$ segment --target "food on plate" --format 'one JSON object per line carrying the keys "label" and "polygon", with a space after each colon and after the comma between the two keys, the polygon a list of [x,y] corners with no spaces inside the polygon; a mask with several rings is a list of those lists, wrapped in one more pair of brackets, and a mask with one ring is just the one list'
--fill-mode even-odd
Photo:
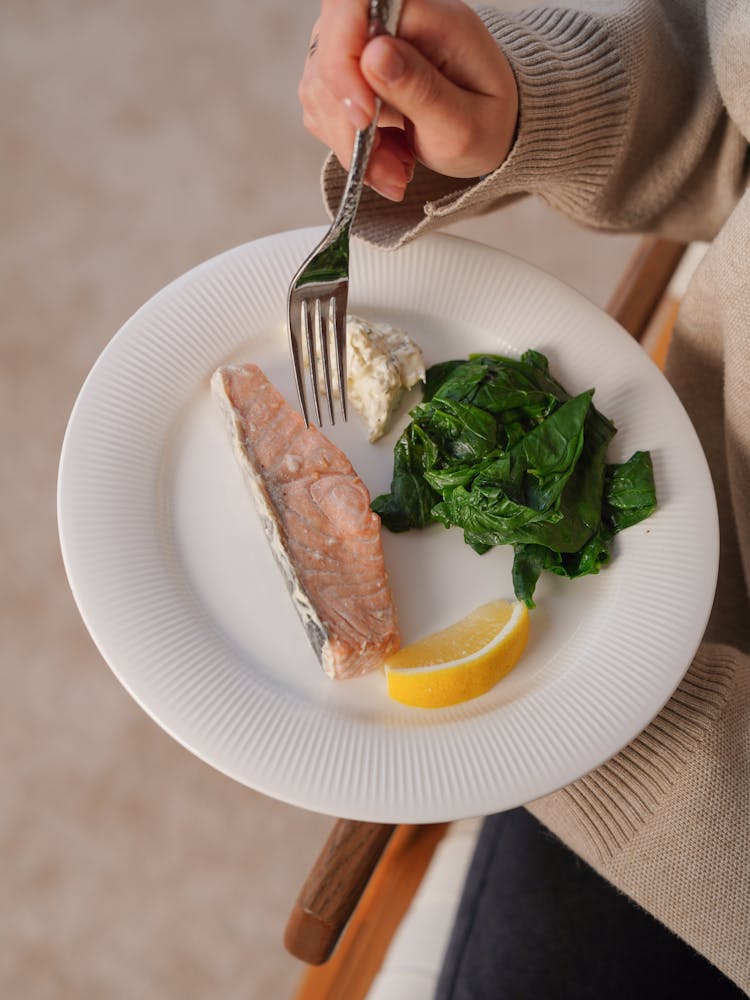
{"label": "food on plate", "polygon": [[[421,349],[404,330],[385,323],[375,323],[354,315],[347,315],[347,399],[364,422],[371,444],[380,439],[388,430],[406,391],[425,379],[425,366]],[[325,384],[321,359],[317,354],[318,383],[323,392]],[[332,366],[333,393],[338,396],[338,385],[336,367]]]}
{"label": "food on plate", "polygon": [[529,614],[526,604],[520,601],[495,600],[480,607],[453,625],[403,648],[386,659],[385,670],[389,694],[393,699],[411,706],[430,708],[444,707],[474,698],[488,691],[513,669],[523,653],[529,635]]}
{"label": "food on plate", "polygon": [[592,405],[593,388],[572,398],[550,372],[546,356],[530,349],[518,359],[486,354],[438,364],[428,369],[422,403],[411,411],[411,421],[395,445],[391,491],[374,499],[372,507],[391,531],[403,531],[435,522],[463,528],[465,541],[481,554],[498,544],[514,545],[513,584],[516,597],[533,609],[535,586],[543,570],[571,578],[597,572],[610,558],[610,544],[615,534],[651,515],[657,504],[650,453],[637,450],[625,464],[606,463],[607,449],[617,428]]}
{"label": "food on plate", "polygon": [[386,433],[405,392],[426,378],[422,351],[404,330],[385,324],[374,324],[356,316],[347,316],[347,375],[348,399],[365,422],[370,442],[375,442]]}
{"label": "food on plate", "polygon": [[344,454],[315,427],[308,427],[256,365],[246,364],[219,368],[212,377],[212,388],[227,419],[236,454],[257,505],[265,532],[309,639],[326,673],[333,678],[349,678],[377,668],[399,645],[400,638],[395,607],[387,577],[381,543],[379,517],[370,510],[370,495]]}

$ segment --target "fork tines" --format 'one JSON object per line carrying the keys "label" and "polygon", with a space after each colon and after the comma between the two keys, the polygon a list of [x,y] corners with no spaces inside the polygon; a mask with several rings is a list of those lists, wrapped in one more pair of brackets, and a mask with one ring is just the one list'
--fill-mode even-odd
{"label": "fork tines", "polygon": [[289,304],[290,343],[296,387],[305,423],[309,425],[304,369],[308,369],[314,415],[318,425],[322,426],[320,396],[323,391],[327,397],[327,409],[331,424],[335,424],[334,395],[338,394],[342,418],[347,420],[346,382],[346,311],[348,282],[339,282],[330,289],[308,287],[295,289]]}

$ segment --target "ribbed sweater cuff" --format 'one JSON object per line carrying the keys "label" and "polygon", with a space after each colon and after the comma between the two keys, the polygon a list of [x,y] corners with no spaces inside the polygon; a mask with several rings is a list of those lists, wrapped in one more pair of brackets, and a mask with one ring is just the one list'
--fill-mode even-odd
{"label": "ribbed sweater cuff", "polygon": [[[442,176],[418,166],[403,203],[393,204],[365,188],[354,229],[355,235],[381,246],[394,248],[425,231],[460,217],[487,211],[520,194],[538,193],[555,207],[584,221],[596,217],[596,206],[623,140],[627,110],[626,76],[605,28],[587,12],[541,9],[510,17],[488,7],[477,11],[511,63],[518,85],[520,109],[516,143],[503,164],[490,175],[467,182]],[[346,176],[335,158],[329,157],[323,172],[323,192],[330,213],[336,211]]]}
{"label": "ribbed sweater cuff", "polygon": [[569,213],[579,216],[588,214],[609,179],[624,138],[628,103],[627,78],[617,51],[601,21],[580,10],[536,9],[512,21],[492,8],[477,11],[511,63],[519,90],[519,123],[517,141],[503,165],[483,182],[496,196],[519,191],[539,193]]}

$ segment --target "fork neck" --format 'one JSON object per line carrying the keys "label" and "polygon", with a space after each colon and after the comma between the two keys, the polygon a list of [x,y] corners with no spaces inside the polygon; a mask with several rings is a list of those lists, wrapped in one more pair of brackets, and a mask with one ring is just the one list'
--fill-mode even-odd
{"label": "fork neck", "polygon": [[351,165],[342,197],[332,228],[337,236],[344,230],[350,229],[358,208],[365,176],[376,133],[381,104],[380,99],[376,99],[375,112],[371,124],[365,129],[357,131],[355,140]]}

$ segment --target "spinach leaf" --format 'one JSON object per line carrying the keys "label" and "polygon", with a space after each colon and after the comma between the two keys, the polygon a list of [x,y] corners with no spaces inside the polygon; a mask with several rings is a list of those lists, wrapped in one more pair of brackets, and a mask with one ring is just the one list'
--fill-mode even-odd
{"label": "spinach leaf", "polygon": [[460,369],[468,363],[463,360],[453,360],[439,363],[430,367],[426,373],[426,377],[423,389],[423,403],[428,402],[433,398],[436,393],[450,377],[453,372]]}
{"label": "spinach leaf", "polygon": [[614,533],[618,532],[641,521],[652,514],[656,507],[656,495],[651,456],[648,452],[636,451],[628,461],[619,465],[608,465],[606,472],[603,517]]}
{"label": "spinach leaf", "polygon": [[612,536],[611,532],[603,522],[595,534],[576,552],[562,554],[560,567],[552,571],[571,578],[598,573],[601,566],[607,563],[610,559],[609,543]]}
{"label": "spinach leaf", "polygon": [[514,445],[513,452],[523,456],[527,471],[525,489],[528,504],[538,510],[545,510],[558,498],[576,466],[584,444],[584,424],[590,407],[593,389],[563,403],[554,413],[533,429]]}
{"label": "spinach leaf", "polygon": [[412,420],[436,445],[442,457],[448,461],[478,461],[494,449],[497,441],[497,425],[492,415],[471,404],[450,399],[434,398],[430,404],[421,404],[411,411]]}
{"label": "spinach leaf", "polygon": [[447,361],[428,369],[422,403],[410,412],[412,420],[396,444],[391,492],[376,498],[371,505],[391,530],[401,531],[435,522],[463,529],[465,541],[480,554],[499,544],[514,545],[513,584],[516,596],[533,608],[535,586],[544,570],[572,578],[596,572],[610,560],[609,545],[615,533],[650,515],[656,503],[650,454],[638,451],[623,465],[606,464],[606,453],[617,428],[592,404],[593,389],[572,397],[550,372],[547,357],[530,349],[518,359],[489,354],[472,354],[467,361]]}
{"label": "spinach leaf", "polygon": [[518,600],[523,600],[530,609],[536,607],[533,597],[538,579],[544,570],[553,570],[560,565],[560,555],[539,544],[521,544],[514,546],[514,558],[512,570],[512,578],[515,594]]}
{"label": "spinach leaf", "polygon": [[609,443],[615,432],[615,426],[591,408],[587,416],[584,427],[584,440],[579,460],[563,487],[558,508],[561,519],[552,525],[530,525],[517,540],[542,544],[561,553],[576,553],[598,530],[601,522],[606,463],[606,454]]}
{"label": "spinach leaf", "polygon": [[546,357],[538,351],[525,351],[519,360],[499,355],[477,354],[468,356],[471,362],[479,360],[485,365],[490,378],[502,377],[507,379],[513,378],[518,384],[553,395],[558,401],[563,402],[570,397],[563,386],[551,375]]}
{"label": "spinach leaf", "polygon": [[412,423],[397,441],[394,451],[394,470],[390,493],[378,496],[371,502],[371,509],[379,514],[384,525],[394,533],[422,527],[433,519],[430,511],[440,497],[431,487],[425,478],[425,474],[437,460],[438,450],[434,443],[417,424]]}
{"label": "spinach leaf", "polygon": [[543,527],[550,528],[560,521],[563,515],[557,511],[541,514],[529,507],[515,501],[499,488],[492,491],[474,492],[460,486],[449,491],[442,501],[433,508],[433,516],[447,527],[458,526],[476,543],[486,546],[491,546],[535,539],[534,522],[544,518]]}

